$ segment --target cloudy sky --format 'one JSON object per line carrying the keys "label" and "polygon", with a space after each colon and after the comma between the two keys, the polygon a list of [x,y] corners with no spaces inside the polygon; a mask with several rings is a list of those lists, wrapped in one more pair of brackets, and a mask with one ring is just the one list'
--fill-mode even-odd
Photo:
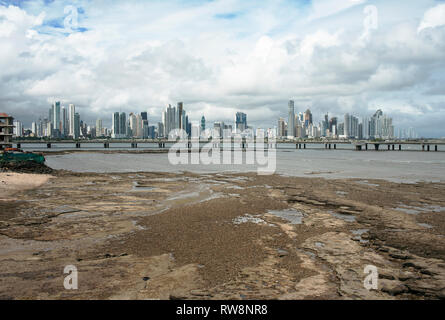
{"label": "cloudy sky", "polygon": [[360,116],[371,115],[378,107],[393,117],[396,128],[415,127],[422,136],[445,137],[445,1],[429,0],[397,1],[335,0],[278,0],[264,1],[236,0],[126,1],[52,0],[12,1],[0,0],[0,111],[8,112],[29,126],[31,122],[47,115],[51,103],[55,98],[67,105],[74,102],[82,118],[89,123],[100,117],[107,124],[111,123],[111,113],[115,111],[137,112],[148,111],[150,122],[160,121],[161,110],[182,100],[192,120],[197,122],[203,114],[210,121],[233,121],[235,111],[247,112],[249,125],[273,127],[279,117],[287,117],[287,100],[294,99],[297,112],[310,108],[317,122],[326,111],[333,116],[342,116],[347,112]]}

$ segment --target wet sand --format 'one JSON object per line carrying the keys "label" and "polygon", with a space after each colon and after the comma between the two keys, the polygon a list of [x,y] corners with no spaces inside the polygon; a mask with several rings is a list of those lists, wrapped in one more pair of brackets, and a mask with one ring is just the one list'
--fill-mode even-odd
{"label": "wet sand", "polygon": [[[74,173],[61,171],[52,176],[20,175],[21,180],[8,178],[7,187],[1,187],[0,214],[0,299],[445,299],[445,183],[416,183],[406,184],[377,180],[303,178],[246,174],[142,173]],[[79,290],[65,290],[63,285],[65,265],[75,265],[79,273]],[[368,291],[363,286],[365,265],[375,265],[379,272],[378,289]],[[26,190],[18,181],[33,181]]]}

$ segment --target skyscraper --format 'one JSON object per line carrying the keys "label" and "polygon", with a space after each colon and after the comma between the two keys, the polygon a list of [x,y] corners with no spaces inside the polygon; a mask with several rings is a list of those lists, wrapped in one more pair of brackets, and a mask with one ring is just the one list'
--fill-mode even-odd
{"label": "skyscraper", "polygon": [[58,102],[54,102],[53,107],[54,114],[53,119],[54,119],[53,128],[55,130],[59,130],[59,134],[61,131],[61,120],[60,113],[61,109],[60,105],[60,101],[56,101]]}
{"label": "skyscraper", "polygon": [[237,112],[235,118],[235,127],[236,133],[240,133],[244,132],[247,128],[247,116],[245,113],[241,112]]}
{"label": "skyscraper", "polygon": [[69,135],[72,137],[74,137],[74,121],[75,109],[75,105],[70,103],[68,113],[69,113],[68,118],[69,116]]}
{"label": "skyscraper", "polygon": [[126,114],[125,112],[121,112],[119,115],[119,133],[121,138],[123,138],[127,137],[127,127]]}
{"label": "skyscraper", "polygon": [[206,128],[206,120],[204,116],[204,114],[201,119],[201,128],[200,126],[201,132],[204,132]]}
{"label": "skyscraper", "polygon": [[313,124],[312,115],[311,111],[309,110],[311,109],[307,109],[305,113],[304,114],[304,126],[307,128],[311,125]]}
{"label": "skyscraper", "polygon": [[282,138],[286,136],[286,126],[285,119],[281,118],[278,121],[278,137]]}
{"label": "skyscraper", "polygon": [[178,102],[177,105],[177,128],[181,129],[185,129],[183,121],[184,121],[184,115],[183,106],[183,102]]}
{"label": "skyscraper", "polygon": [[101,119],[97,119],[96,122],[96,137],[100,137],[103,136],[103,124]]}
{"label": "skyscraper", "polygon": [[74,140],[79,139],[80,135],[80,115],[77,113],[75,113],[74,116],[74,133],[73,138],[76,139]]}
{"label": "skyscraper", "polygon": [[115,112],[114,114],[113,112],[112,123],[112,137],[115,138],[119,138],[120,132],[120,126],[119,121],[120,115],[119,117],[119,112]]}
{"label": "skyscraper", "polygon": [[170,132],[173,130],[177,128],[176,123],[176,119],[177,117],[176,112],[176,108],[169,105],[166,109],[163,115],[164,127],[164,137],[169,137]]}
{"label": "skyscraper", "polygon": [[288,125],[287,136],[290,138],[294,138],[295,136],[295,120],[294,101],[292,100],[290,100],[288,104],[288,110],[289,114],[288,119]]}

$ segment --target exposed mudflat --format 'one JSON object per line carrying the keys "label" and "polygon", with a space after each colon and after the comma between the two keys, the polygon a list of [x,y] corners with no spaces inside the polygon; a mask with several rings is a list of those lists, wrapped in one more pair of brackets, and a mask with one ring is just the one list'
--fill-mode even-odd
{"label": "exposed mudflat", "polygon": [[[433,299],[445,299],[445,183],[398,184],[380,180],[342,180],[272,176],[259,176],[255,174],[129,173],[105,174],[58,172],[55,176],[20,175],[22,183],[27,178],[35,182],[26,189],[10,176],[0,176],[0,299]],[[65,265],[75,265],[79,273],[79,290],[64,290]],[[364,267],[375,264],[379,272],[378,290],[364,289]]]}

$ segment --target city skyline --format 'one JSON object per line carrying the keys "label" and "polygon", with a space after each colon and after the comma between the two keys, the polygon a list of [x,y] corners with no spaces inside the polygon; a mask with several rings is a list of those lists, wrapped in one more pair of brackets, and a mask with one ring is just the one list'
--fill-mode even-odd
{"label": "city skyline", "polygon": [[[372,116],[366,115],[360,119],[353,114],[346,113],[343,117],[343,122],[336,116],[329,117],[329,113],[324,114],[321,120],[317,122],[309,108],[303,112],[295,112],[293,100],[289,100],[287,121],[283,118],[279,118],[276,126],[266,127],[248,125],[246,113],[238,111],[235,115],[233,122],[216,121],[207,126],[204,114],[198,122],[190,120],[183,102],[178,102],[176,107],[169,104],[162,113],[160,122],[150,120],[148,112],[130,112],[127,117],[126,112],[113,112],[111,116],[111,128],[104,127],[102,119],[97,119],[94,126],[88,124],[82,120],[74,105],[70,103],[68,111],[59,101],[53,101],[47,118],[39,118],[38,122],[32,122],[31,129],[26,129],[20,121],[14,119],[14,135],[20,137],[25,136],[58,138],[87,139],[99,137],[105,137],[117,139],[126,138],[148,139],[167,138],[175,139],[182,129],[190,138],[193,130],[199,134],[210,128],[218,131],[220,136],[224,136],[228,133],[233,134],[251,134],[257,135],[258,130],[264,130],[269,135],[283,139],[314,138],[322,137],[348,139],[414,139],[420,137],[414,128],[395,128],[392,118],[379,109]],[[252,130],[249,133],[245,130]]]}
{"label": "city skyline", "polygon": [[[147,112],[157,122],[161,121],[161,113],[171,101],[183,101],[190,118],[197,123],[203,114],[209,122],[233,122],[234,113],[241,112],[249,115],[249,122],[258,127],[274,127],[279,117],[286,118],[288,111],[283,108],[291,98],[296,112],[303,112],[309,108],[318,120],[327,112],[340,117],[347,113],[361,117],[380,109],[397,120],[397,127],[416,128],[422,137],[444,137],[445,132],[441,124],[445,116],[443,77],[445,66],[444,13],[445,4],[429,1],[407,3],[402,12],[393,9],[394,1],[338,1],[264,2],[260,7],[240,1],[184,2],[148,3],[127,5],[111,2],[104,7],[84,1],[34,2],[0,1],[0,17],[4,27],[0,35],[4,48],[1,61],[0,110],[14,115],[27,127],[47,109],[54,100],[60,100],[69,114],[69,104],[73,103],[85,122],[92,125],[101,118],[104,126],[110,126],[108,114],[115,112]],[[75,25],[63,8],[73,5],[77,11]]]}

